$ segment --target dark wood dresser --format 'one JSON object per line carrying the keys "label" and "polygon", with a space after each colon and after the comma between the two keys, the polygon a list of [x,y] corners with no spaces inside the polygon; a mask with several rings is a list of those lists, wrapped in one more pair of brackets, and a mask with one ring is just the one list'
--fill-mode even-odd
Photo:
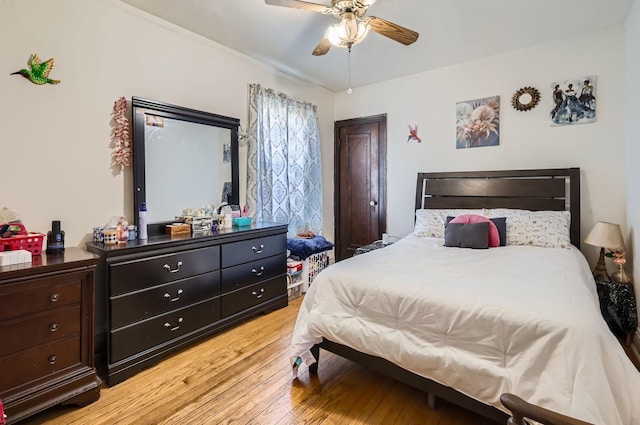
{"label": "dark wood dresser", "polygon": [[97,257],[78,248],[67,248],[62,254],[34,256],[32,262],[0,267],[0,397],[4,404],[8,418],[8,423],[12,423],[57,404],[75,404],[83,406],[99,399],[101,382],[94,367],[94,344],[93,340],[94,318],[94,282]]}
{"label": "dark wood dresser", "polygon": [[103,374],[108,385],[114,385],[157,363],[177,350],[256,314],[287,306],[288,302],[286,272],[286,238],[287,226],[273,223],[257,223],[249,226],[192,235],[171,235],[151,236],[147,241],[130,241],[123,245],[107,246],[101,243],[88,243],[88,250],[100,256],[97,303],[98,309],[96,325],[96,353],[99,363],[105,366]]}

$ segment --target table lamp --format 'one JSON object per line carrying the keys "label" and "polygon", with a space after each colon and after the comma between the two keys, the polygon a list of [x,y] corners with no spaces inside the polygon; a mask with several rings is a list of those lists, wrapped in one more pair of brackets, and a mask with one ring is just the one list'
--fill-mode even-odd
{"label": "table lamp", "polygon": [[[625,246],[621,230],[619,225],[613,223],[598,221],[584,240],[587,244],[600,247],[600,253],[598,262],[592,272],[596,280],[607,282],[612,282],[607,272],[604,257],[606,255],[614,258],[613,262],[617,265],[618,270],[614,276],[619,283],[627,283],[631,281],[624,271],[624,264],[626,263],[625,254]],[[606,248],[611,252],[605,254]]]}

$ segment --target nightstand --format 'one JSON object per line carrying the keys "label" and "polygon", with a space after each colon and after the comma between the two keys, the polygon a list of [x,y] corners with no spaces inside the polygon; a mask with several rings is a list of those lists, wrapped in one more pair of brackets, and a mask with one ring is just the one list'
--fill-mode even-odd
{"label": "nightstand", "polygon": [[629,346],[631,342],[631,338],[638,326],[638,322],[637,309],[635,295],[632,283],[624,283],[615,282],[612,278],[612,282],[606,282],[596,279],[596,285],[602,314],[610,329],[616,336],[625,338],[626,345]]}
{"label": "nightstand", "polygon": [[365,253],[388,246],[388,244],[385,244],[380,241],[376,241],[376,242],[356,248],[355,253],[354,251],[354,256]]}

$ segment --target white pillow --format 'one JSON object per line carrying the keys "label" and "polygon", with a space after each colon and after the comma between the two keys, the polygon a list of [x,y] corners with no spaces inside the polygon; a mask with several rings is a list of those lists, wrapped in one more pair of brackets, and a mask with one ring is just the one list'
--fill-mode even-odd
{"label": "white pillow", "polygon": [[413,235],[421,237],[425,237],[444,238],[444,229],[447,216],[455,217],[459,215],[470,214],[486,215],[487,210],[483,209],[418,209],[415,214],[416,218]]}
{"label": "white pillow", "polygon": [[571,217],[569,211],[531,211],[527,210],[499,208],[488,210],[488,218],[506,217],[507,245],[525,245],[545,247],[566,248],[571,246],[570,231],[570,223]]}

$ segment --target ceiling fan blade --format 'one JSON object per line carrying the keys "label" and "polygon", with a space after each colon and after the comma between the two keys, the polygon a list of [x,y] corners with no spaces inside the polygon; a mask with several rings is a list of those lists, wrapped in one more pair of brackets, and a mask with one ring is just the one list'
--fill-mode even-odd
{"label": "ceiling fan blade", "polygon": [[409,45],[418,40],[419,33],[383,19],[373,16],[369,16],[369,23],[370,29],[382,35],[392,39],[405,45]]}
{"label": "ceiling fan blade", "polygon": [[313,11],[323,13],[329,13],[333,10],[331,8],[321,4],[313,3],[300,0],[265,0],[265,4],[286,7],[294,8]]}
{"label": "ceiling fan blade", "polygon": [[312,52],[312,55],[317,56],[325,55],[328,52],[332,45],[327,38],[323,38]]}
{"label": "ceiling fan blade", "polygon": [[378,1],[376,0],[357,0],[358,2],[359,3],[367,7],[371,6],[372,5]]}

